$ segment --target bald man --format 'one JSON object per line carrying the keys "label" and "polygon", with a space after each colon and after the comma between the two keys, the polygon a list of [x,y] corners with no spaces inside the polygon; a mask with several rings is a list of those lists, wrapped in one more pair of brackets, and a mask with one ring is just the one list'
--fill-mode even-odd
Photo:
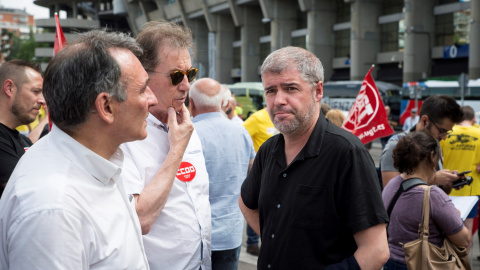
{"label": "bald man", "polygon": [[255,154],[251,137],[244,127],[231,121],[221,113],[222,93],[220,84],[213,79],[203,78],[195,82],[190,89],[190,106],[193,117],[193,123],[202,143],[204,157],[209,178],[209,197],[212,214],[212,269],[223,269],[228,270],[237,269],[243,231],[244,219],[239,207],[238,202],[241,186],[253,162]]}

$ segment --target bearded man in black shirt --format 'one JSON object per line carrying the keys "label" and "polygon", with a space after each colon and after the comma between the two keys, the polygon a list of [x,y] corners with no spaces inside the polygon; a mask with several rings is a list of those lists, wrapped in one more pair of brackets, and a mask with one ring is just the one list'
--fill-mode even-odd
{"label": "bearded man in black shirt", "polygon": [[37,116],[42,105],[45,105],[42,89],[43,80],[39,66],[30,62],[21,60],[11,60],[0,65],[0,81],[1,85],[0,98],[0,196],[1,196],[9,178],[20,158],[33,143],[30,139],[15,130],[17,126],[29,124],[34,121]]}
{"label": "bearded man in black shirt", "polygon": [[260,147],[251,170],[243,184],[239,201],[240,208],[251,227],[261,236],[262,242],[257,268],[263,269],[380,269],[389,257],[389,252],[386,233],[386,224],[388,220],[383,204],[374,163],[370,155],[357,137],[327,121],[320,111],[320,101],[323,96],[323,68],[319,59],[309,51],[295,47],[286,47],[271,53],[265,60],[261,69],[268,114],[280,134],[273,136]]}

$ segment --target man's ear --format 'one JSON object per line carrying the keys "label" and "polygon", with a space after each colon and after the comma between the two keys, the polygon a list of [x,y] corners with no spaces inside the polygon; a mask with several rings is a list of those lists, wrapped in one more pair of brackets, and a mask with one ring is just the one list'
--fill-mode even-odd
{"label": "man's ear", "polygon": [[314,96],[315,96],[315,100],[318,102],[320,102],[323,97],[323,83],[322,81],[318,81],[316,85],[314,91],[315,91]]}
{"label": "man's ear", "polygon": [[429,117],[426,115],[422,115],[420,118],[419,122],[423,124],[422,125],[425,127],[426,126],[426,122],[429,121]]}
{"label": "man's ear", "polygon": [[8,97],[12,97],[15,96],[16,92],[16,88],[15,83],[10,79],[6,79],[8,80],[5,80],[3,85],[3,89],[2,89]]}
{"label": "man's ear", "polygon": [[193,100],[189,97],[189,106],[191,111],[193,111],[195,109],[195,105]]}
{"label": "man's ear", "polygon": [[110,124],[113,123],[114,119],[114,107],[112,103],[113,100],[108,93],[103,92],[99,94],[95,100],[95,104],[94,102],[96,112],[102,120],[103,119],[106,123]]}

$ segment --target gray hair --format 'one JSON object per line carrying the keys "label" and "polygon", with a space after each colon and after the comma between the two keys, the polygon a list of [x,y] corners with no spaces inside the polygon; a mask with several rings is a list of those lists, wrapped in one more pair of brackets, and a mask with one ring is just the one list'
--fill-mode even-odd
{"label": "gray hair", "polygon": [[224,95],[222,90],[218,91],[220,92],[214,96],[209,96],[198,89],[198,83],[193,83],[190,89],[189,94],[190,97],[198,108],[211,108],[220,111],[223,100]]}
{"label": "gray hair", "polygon": [[273,52],[267,57],[262,65],[261,70],[262,77],[266,72],[276,73],[280,73],[284,71],[289,67],[293,67],[301,73],[303,80],[311,84],[315,84],[322,80],[323,83],[324,70],[321,61],[312,53],[302,48],[289,46],[277,50]]}
{"label": "gray hair", "polygon": [[156,68],[162,61],[160,54],[161,49],[165,47],[170,47],[186,49],[193,53],[194,51],[194,47],[192,33],[190,29],[181,25],[172,22],[164,21],[150,21],[143,25],[141,32],[137,36],[136,40],[144,50],[144,54],[140,57],[140,61],[147,72],[155,71]]}
{"label": "gray hair", "polygon": [[231,91],[226,85],[222,84],[221,86],[222,100],[222,106],[226,106],[230,100],[231,101],[233,98],[231,92]]}
{"label": "gray hair", "polygon": [[128,50],[138,57],[142,54],[142,50],[133,38],[124,33],[108,32],[101,30],[93,30],[80,35],[76,41],[65,48],[51,59],[45,73],[43,91],[48,107],[51,119],[58,127],[68,130],[85,123],[94,104],[96,98],[100,93],[104,92],[121,102],[125,101],[127,96],[126,90],[129,82],[122,79],[121,66],[110,54],[109,49],[119,48]]}

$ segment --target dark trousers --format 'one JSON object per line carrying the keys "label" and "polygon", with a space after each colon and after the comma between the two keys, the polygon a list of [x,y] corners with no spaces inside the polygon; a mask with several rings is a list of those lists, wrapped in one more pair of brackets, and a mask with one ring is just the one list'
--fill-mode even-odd
{"label": "dark trousers", "polygon": [[211,259],[212,261],[212,270],[237,270],[238,266],[238,263],[241,247],[240,245],[238,248],[230,249],[231,250],[212,251]]}
{"label": "dark trousers", "polygon": [[383,269],[386,270],[407,270],[407,265],[401,262],[395,261],[391,259],[390,258],[384,266]]}

